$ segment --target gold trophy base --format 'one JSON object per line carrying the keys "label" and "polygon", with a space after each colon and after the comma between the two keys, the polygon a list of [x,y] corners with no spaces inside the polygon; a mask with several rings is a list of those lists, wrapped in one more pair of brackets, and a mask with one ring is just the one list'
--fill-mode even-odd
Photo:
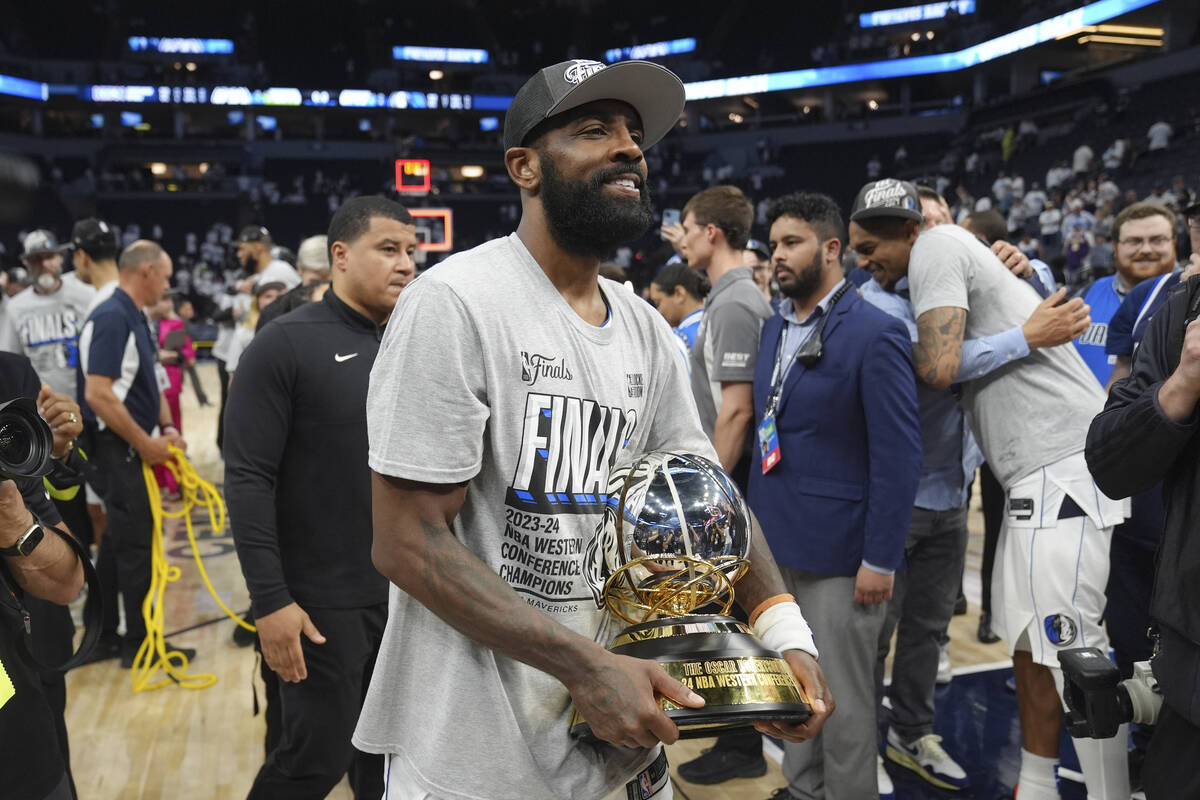
{"label": "gold trophy base", "polygon": [[[750,727],[755,721],[771,720],[800,725],[811,716],[811,711],[785,659],[781,655],[762,646],[752,634],[747,625],[731,617],[715,615],[692,615],[654,620],[630,627],[621,633],[608,648],[612,653],[656,660],[671,675],[705,699],[705,706],[698,709],[682,707],[664,698],[659,699],[660,706],[679,728],[681,738],[711,737],[727,731]],[[573,735],[594,739],[589,724],[573,708],[569,725]]]}

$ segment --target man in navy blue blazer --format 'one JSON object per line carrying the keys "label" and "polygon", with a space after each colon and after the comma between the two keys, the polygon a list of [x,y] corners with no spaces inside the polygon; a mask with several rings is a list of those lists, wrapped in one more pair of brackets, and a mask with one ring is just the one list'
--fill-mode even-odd
{"label": "man in navy blue blazer", "polygon": [[801,193],[775,199],[768,212],[775,277],[787,301],[763,329],[754,383],[754,402],[761,461],[751,469],[749,498],[791,592],[803,608],[820,646],[822,666],[839,706],[818,736],[801,744],[787,744],[783,767],[790,786],[779,798],[867,798],[877,796],[877,758],[873,664],[896,569],[900,567],[923,457],[910,340],[903,323],[862,300],[843,275],[841,264],[845,227],[836,203],[825,195]]}

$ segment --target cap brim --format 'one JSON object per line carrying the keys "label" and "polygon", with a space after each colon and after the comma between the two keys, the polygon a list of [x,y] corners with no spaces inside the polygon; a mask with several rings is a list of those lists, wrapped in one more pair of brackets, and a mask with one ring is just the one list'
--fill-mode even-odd
{"label": "cap brim", "polygon": [[547,113],[547,118],[602,99],[629,103],[640,116],[643,128],[642,150],[646,150],[662,139],[678,122],[686,101],[685,89],[679,78],[669,70],[655,63],[643,61],[626,61],[611,65],[593,75],[570,91]]}
{"label": "cap brim", "polygon": [[914,220],[920,224],[924,224],[924,216],[917,210],[885,206],[863,209],[855,212],[850,216],[850,221],[857,222],[861,220],[887,217]]}
{"label": "cap brim", "polygon": [[73,244],[66,244],[51,248],[42,248],[22,253],[20,258],[27,258],[33,256],[49,254],[64,254],[73,248]]}

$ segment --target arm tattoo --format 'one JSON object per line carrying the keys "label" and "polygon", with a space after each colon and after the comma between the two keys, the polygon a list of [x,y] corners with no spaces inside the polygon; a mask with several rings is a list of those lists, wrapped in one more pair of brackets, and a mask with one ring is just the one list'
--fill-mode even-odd
{"label": "arm tattoo", "polygon": [[913,347],[914,365],[917,377],[928,385],[941,388],[947,387],[956,379],[961,363],[963,338],[967,310],[953,307],[938,307],[924,313],[917,319],[918,341]]}

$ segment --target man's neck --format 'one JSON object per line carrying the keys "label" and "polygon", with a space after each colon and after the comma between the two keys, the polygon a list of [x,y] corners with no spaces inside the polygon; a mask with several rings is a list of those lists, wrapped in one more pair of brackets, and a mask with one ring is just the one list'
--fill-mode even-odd
{"label": "man's neck", "polygon": [[384,325],[387,321],[391,312],[381,313],[377,310],[373,310],[357,298],[339,281],[334,281],[329,289],[340,302],[378,326]]}
{"label": "man's neck", "polygon": [[714,252],[710,261],[706,268],[706,273],[711,287],[716,285],[719,280],[731,271],[743,266],[741,252],[724,246]]}
{"label": "man's neck", "polygon": [[805,298],[793,298],[792,303],[794,311],[798,320],[803,321],[814,311],[821,300],[826,297],[843,278],[841,271],[839,266],[826,264],[823,273],[822,283],[812,294]]}
{"label": "man's neck", "polygon": [[562,249],[544,226],[533,221],[532,215],[526,214],[518,225],[517,234],[536,262],[556,289],[581,318],[593,325],[600,326],[607,317],[607,306],[598,285],[599,258],[567,252]]}
{"label": "man's neck", "polygon": [[116,262],[94,263],[91,270],[91,278],[93,287],[99,289],[114,281],[119,280],[119,271]]}
{"label": "man's neck", "polygon": [[148,300],[142,297],[139,288],[135,282],[129,280],[119,279],[119,288],[130,297],[136,306],[140,309],[148,304]]}
{"label": "man's neck", "polygon": [[270,254],[266,253],[260,258],[256,260],[255,269],[255,275],[265,270],[272,260]]}

